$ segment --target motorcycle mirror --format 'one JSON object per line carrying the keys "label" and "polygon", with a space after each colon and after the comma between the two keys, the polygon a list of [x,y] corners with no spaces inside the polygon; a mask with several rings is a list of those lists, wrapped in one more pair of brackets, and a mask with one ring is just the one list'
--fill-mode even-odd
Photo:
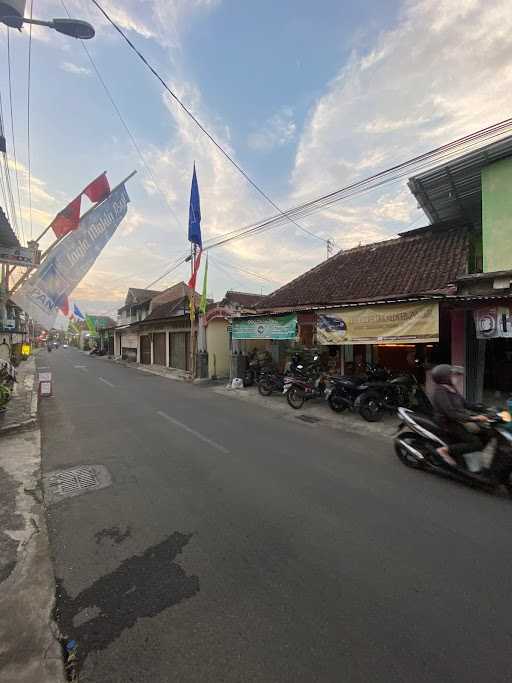
{"label": "motorcycle mirror", "polygon": [[319,357],[316,353],[313,358],[314,361],[318,360]]}

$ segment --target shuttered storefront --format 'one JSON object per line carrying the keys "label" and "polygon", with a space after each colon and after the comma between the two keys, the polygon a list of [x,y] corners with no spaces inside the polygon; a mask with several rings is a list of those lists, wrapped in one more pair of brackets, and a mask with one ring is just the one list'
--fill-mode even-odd
{"label": "shuttered storefront", "polygon": [[170,353],[170,366],[174,368],[185,370],[189,370],[189,356],[190,332],[174,332],[169,333]]}
{"label": "shuttered storefront", "polygon": [[165,366],[166,364],[166,335],[163,331],[162,333],[154,333],[153,338],[153,348],[154,364]]}
{"label": "shuttered storefront", "polygon": [[121,355],[123,360],[135,362],[137,361],[137,334],[128,332],[123,332],[121,336]]}
{"label": "shuttered storefront", "polygon": [[140,335],[140,360],[141,364],[151,364],[151,341],[149,335]]}

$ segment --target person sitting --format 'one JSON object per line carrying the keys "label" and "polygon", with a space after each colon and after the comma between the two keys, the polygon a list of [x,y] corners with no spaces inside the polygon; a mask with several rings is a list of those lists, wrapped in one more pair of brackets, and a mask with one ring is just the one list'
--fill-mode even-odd
{"label": "person sitting", "polygon": [[479,437],[480,431],[479,423],[488,422],[488,418],[481,414],[475,415],[470,412],[470,406],[456,389],[453,382],[454,370],[450,365],[439,365],[432,370],[432,378],[436,385],[432,398],[432,402],[434,410],[434,418],[441,427],[450,433],[454,440],[448,447],[441,447],[437,449],[437,453],[447,464],[467,467],[463,455],[471,452],[480,451],[484,445]]}

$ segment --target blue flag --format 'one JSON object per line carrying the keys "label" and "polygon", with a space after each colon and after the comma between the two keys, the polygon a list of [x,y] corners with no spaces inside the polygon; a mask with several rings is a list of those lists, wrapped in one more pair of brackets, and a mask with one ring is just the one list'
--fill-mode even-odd
{"label": "blue flag", "polygon": [[74,304],[73,310],[73,314],[78,318],[82,320],[85,320],[85,316],[82,314],[80,310],[76,304]]}
{"label": "blue flag", "polygon": [[198,186],[195,167],[194,163],[189,210],[189,223],[188,238],[190,242],[197,245],[202,249],[202,242],[200,222],[201,222],[200,199]]}

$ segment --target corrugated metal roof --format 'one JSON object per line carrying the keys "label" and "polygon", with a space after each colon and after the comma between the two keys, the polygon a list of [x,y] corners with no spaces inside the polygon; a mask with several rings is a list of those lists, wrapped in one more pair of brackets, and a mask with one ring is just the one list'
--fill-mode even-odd
{"label": "corrugated metal roof", "polygon": [[472,225],[477,228],[481,228],[481,215],[482,211],[481,194],[481,172],[484,167],[499,160],[512,156],[512,135],[447,162],[430,170],[421,173],[410,178],[408,184],[409,188],[432,223],[458,220]]}

